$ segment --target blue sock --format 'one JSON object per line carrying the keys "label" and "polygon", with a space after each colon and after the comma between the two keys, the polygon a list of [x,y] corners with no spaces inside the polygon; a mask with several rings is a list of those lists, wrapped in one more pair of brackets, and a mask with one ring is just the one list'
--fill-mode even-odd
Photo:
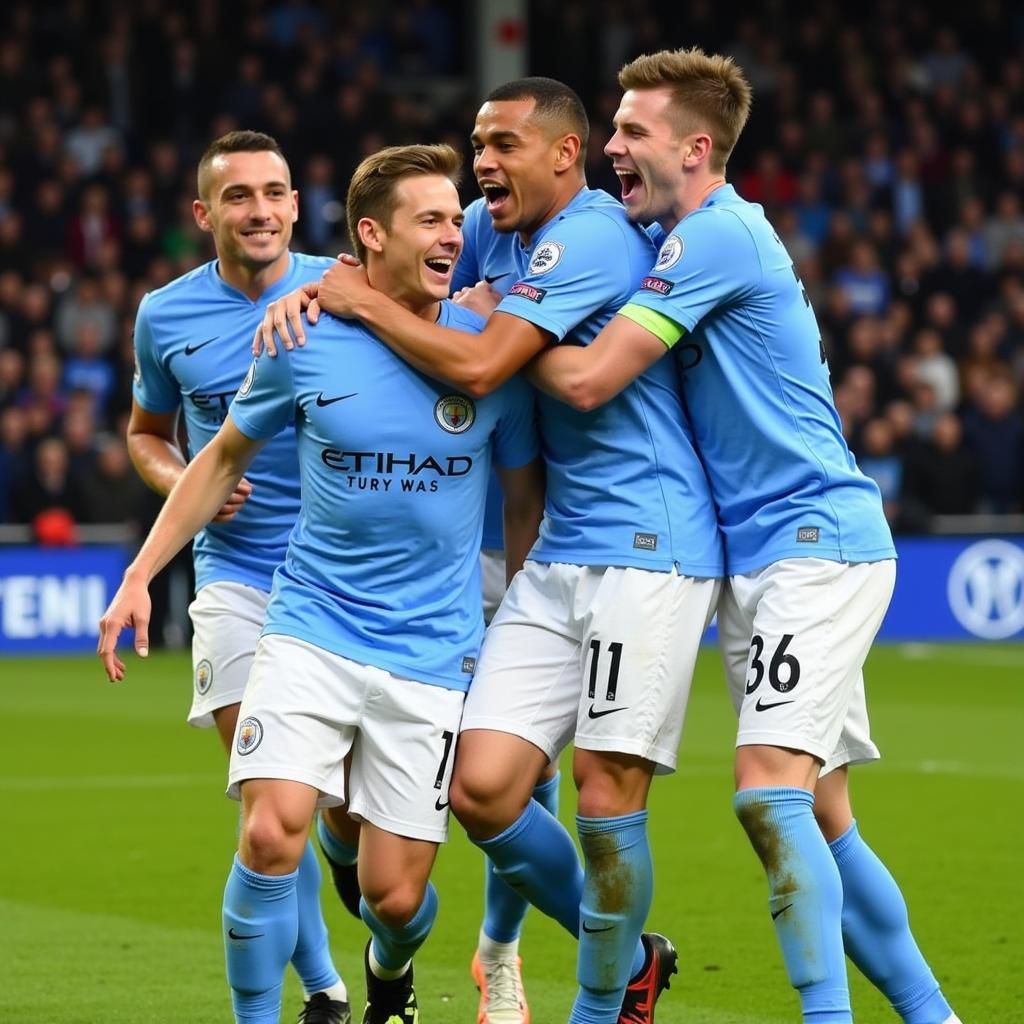
{"label": "blue sock", "polygon": [[333,833],[326,824],[322,815],[318,814],[316,820],[316,829],[318,841],[326,857],[336,865],[349,866],[357,862],[358,849],[347,844]]}
{"label": "blue sock", "polygon": [[855,821],[844,834],[829,844],[842,880],[843,890],[842,921],[846,952],[859,969],[887,998],[906,1024],[942,1024],[953,1013],[938,983],[923,957],[910,930],[906,903],[897,884],[885,866],[861,838]]}
{"label": "blue sock", "polygon": [[579,910],[583,887],[583,873],[573,840],[562,824],[535,800],[531,800],[519,818],[503,832],[490,839],[475,842],[490,858],[499,876],[512,888],[526,897],[531,904],[558,922],[576,938],[579,927]]}
{"label": "blue sock", "polygon": [[411,960],[430,932],[438,911],[438,897],[433,884],[428,882],[422,902],[415,915],[404,925],[396,928],[386,925],[378,919],[364,899],[360,901],[361,916],[373,935],[373,953],[380,965],[389,970],[398,970]]}
{"label": "blue sock", "polygon": [[261,875],[245,868],[236,855],[225,887],[223,907],[223,925],[227,974],[237,1024],[278,1024],[281,1006],[281,993],[284,971],[295,948],[297,932],[297,909],[295,891],[298,871],[280,876]]}
{"label": "blue sock", "polygon": [[646,810],[622,816],[599,818],[577,816],[577,827],[584,855],[585,877],[580,912],[581,925],[577,971],[580,987],[569,1018],[570,1024],[614,1024],[618,1020],[624,994],[631,977],[642,969],[645,958],[640,936],[650,908],[653,889],[653,871],[647,832],[648,814]]}
{"label": "blue sock", "polygon": [[308,841],[298,868],[296,885],[297,919],[298,930],[296,944],[291,961],[302,982],[307,995],[327,989],[338,982],[340,978],[331,958],[327,930],[322,913],[320,899],[322,876],[320,865],[311,842]]}
{"label": "blue sock", "polygon": [[789,786],[747,789],[734,795],[733,807],[768,875],[769,905],[790,981],[800,994],[804,1024],[848,1024],[852,1022],[841,928],[843,894],[839,871],[813,816],[813,793]]}
{"label": "blue sock", "polygon": [[[526,899],[507,885],[496,872],[489,858],[485,858],[485,890],[483,931],[492,941],[505,943],[517,940],[529,905]],[[536,786],[533,791],[533,798],[553,816],[557,818],[560,773],[556,772],[552,778]]]}

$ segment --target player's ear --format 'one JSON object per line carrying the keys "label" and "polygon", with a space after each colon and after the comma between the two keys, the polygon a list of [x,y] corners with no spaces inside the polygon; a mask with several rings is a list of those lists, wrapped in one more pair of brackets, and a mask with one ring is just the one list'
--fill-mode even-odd
{"label": "player's ear", "polygon": [[367,250],[379,253],[383,250],[383,229],[380,223],[371,218],[363,217],[357,224],[357,235]]}
{"label": "player's ear", "polygon": [[687,139],[683,151],[683,167],[692,167],[709,160],[713,147],[713,143],[710,135],[701,131]]}
{"label": "player's ear", "polygon": [[198,227],[205,232],[213,232],[213,227],[209,218],[209,213],[205,203],[199,199],[194,199],[192,207],[193,215]]}
{"label": "player's ear", "polygon": [[572,132],[561,137],[556,144],[556,170],[563,171],[571,169],[576,163],[580,153],[581,145],[580,137]]}

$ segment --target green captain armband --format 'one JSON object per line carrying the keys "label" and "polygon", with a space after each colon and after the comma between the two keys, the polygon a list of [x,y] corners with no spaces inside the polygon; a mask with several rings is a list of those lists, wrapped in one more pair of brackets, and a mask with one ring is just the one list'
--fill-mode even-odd
{"label": "green captain armband", "polygon": [[661,313],[639,304],[628,303],[619,310],[619,314],[626,317],[652,333],[670,349],[674,346],[685,332],[685,328]]}

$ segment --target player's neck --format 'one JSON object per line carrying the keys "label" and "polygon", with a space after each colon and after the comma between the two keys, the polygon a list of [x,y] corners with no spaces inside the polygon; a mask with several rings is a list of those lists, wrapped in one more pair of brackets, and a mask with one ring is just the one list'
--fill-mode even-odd
{"label": "player's neck", "polygon": [[554,194],[551,202],[536,222],[530,228],[519,232],[519,238],[524,246],[529,247],[533,238],[540,229],[551,221],[567,207],[586,186],[586,179],[579,175],[560,179],[558,188]]}
{"label": "player's neck", "polygon": [[726,180],[723,174],[712,174],[708,173],[696,178],[686,178],[681,184],[676,196],[676,200],[670,213],[659,219],[659,224],[668,232],[687,215],[700,207],[714,191],[726,184]]}
{"label": "player's neck", "polygon": [[440,316],[441,302],[431,296],[404,288],[401,283],[393,281],[386,268],[371,257],[367,261],[366,269],[368,282],[371,287],[385,295],[418,317],[432,323],[436,322]]}
{"label": "player's neck", "polygon": [[257,301],[266,290],[279,281],[287,273],[291,253],[286,249],[278,258],[271,263],[259,266],[246,265],[218,256],[218,271],[220,276],[226,283],[244,294],[251,300]]}

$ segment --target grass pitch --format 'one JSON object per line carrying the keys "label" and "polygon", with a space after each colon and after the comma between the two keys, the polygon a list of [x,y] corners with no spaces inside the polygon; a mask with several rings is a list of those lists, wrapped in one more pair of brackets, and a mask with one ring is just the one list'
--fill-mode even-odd
{"label": "grass pitch", "polygon": [[[224,797],[225,757],[214,734],[185,727],[191,672],[185,656],[153,654],[145,663],[130,656],[128,680],[112,687],[95,659],[0,660],[0,1023],[20,1024],[230,1024],[220,936],[220,898],[235,842],[237,808]],[[916,936],[965,1024],[1024,1024],[1020,976],[1024,918],[1024,756],[1024,646],[918,646],[876,648],[867,667],[874,734],[886,757],[877,765],[853,770],[853,794],[862,832],[891,868],[907,896]],[[730,810],[733,723],[716,651],[702,654],[677,775],[656,780],[650,810],[657,887],[649,925],[672,936],[680,951],[680,973],[658,1006],[658,1024],[785,1024],[799,1020],[798,1001],[788,985],[767,912],[764,876]],[[434,877],[442,900],[437,926],[416,961],[422,1024],[474,1024],[477,998],[467,972],[480,920],[481,859],[453,822],[453,841],[441,851]],[[574,946],[555,925],[531,911],[522,942],[527,988],[536,1024],[565,1022],[574,992]],[[364,928],[344,913],[326,884],[324,902],[336,961],[349,985],[357,1021],[362,1013]],[[899,1019],[850,965],[857,1024],[885,1024]],[[300,990],[290,972],[282,1020],[295,1020]],[[563,821],[572,822],[573,797],[567,772],[562,789]]]}

